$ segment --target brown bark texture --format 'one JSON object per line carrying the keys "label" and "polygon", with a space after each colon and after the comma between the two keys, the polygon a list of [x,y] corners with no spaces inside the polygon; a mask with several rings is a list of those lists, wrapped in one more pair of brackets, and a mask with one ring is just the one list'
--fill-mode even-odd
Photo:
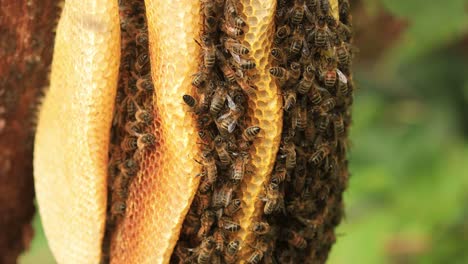
{"label": "brown bark texture", "polygon": [[35,116],[37,103],[48,82],[48,70],[51,62],[53,46],[54,29],[59,12],[56,0],[31,1],[23,0],[0,0],[0,166],[0,263],[15,263],[19,254],[28,247],[33,235],[31,223],[35,210],[34,203],[34,190],[32,170],[32,147]]}

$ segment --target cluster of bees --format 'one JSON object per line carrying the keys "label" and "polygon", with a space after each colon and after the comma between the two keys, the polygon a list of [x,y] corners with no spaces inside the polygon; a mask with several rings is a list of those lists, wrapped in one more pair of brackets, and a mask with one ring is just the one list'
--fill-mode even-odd
{"label": "cluster of bees", "polygon": [[[333,17],[330,3],[326,0],[297,0],[293,1],[279,0],[276,15],[276,24],[277,28],[271,53],[276,65],[269,70],[272,76],[276,77],[284,98],[284,112],[282,140],[274,169],[265,192],[276,197],[280,205],[275,212],[268,217],[270,225],[277,227],[279,235],[275,245],[274,254],[279,263],[296,263],[305,262],[324,263],[331,245],[335,242],[334,227],[340,222],[342,215],[342,193],[346,187],[348,175],[346,154],[347,134],[351,119],[349,110],[352,103],[353,86],[350,73],[351,45],[351,20],[348,0],[339,1],[339,21]],[[264,213],[269,215],[270,211],[265,207]]]}
{"label": "cluster of bees", "polygon": [[240,227],[233,217],[240,209],[241,203],[238,197],[239,182],[248,170],[249,155],[247,149],[260,131],[259,127],[243,127],[243,117],[246,107],[246,99],[256,90],[247,83],[256,65],[248,58],[249,50],[238,41],[244,33],[245,22],[238,13],[235,0],[220,1],[203,1],[204,28],[200,44],[203,49],[203,62],[198,73],[194,75],[193,84],[196,88],[196,95],[184,95],[183,99],[189,110],[196,115],[203,152],[200,162],[203,166],[201,183],[193,204],[185,220],[181,236],[171,261],[182,263],[232,263],[236,261],[238,249],[244,246],[252,248],[249,254],[243,257],[247,263],[298,263],[312,260],[318,263],[324,262],[335,239],[334,228],[340,222],[342,215],[342,193],[345,189],[348,176],[346,155],[347,131],[351,121],[349,109],[352,103],[353,86],[350,72],[351,46],[351,20],[348,0],[339,0],[339,20],[334,18],[328,0],[277,0],[276,27],[271,54],[273,65],[268,71],[277,81],[284,99],[284,117],[282,139],[273,172],[265,187],[264,195],[258,198],[264,202],[263,217],[251,225],[255,240],[252,245],[241,245],[234,235]]}
{"label": "cluster of bees", "polygon": [[[249,78],[254,75],[256,64],[249,56],[249,49],[240,42],[246,28],[246,23],[240,15],[236,0],[222,0],[220,1],[202,1],[202,12],[203,26],[198,43],[202,51],[199,71],[194,74],[192,83],[196,92],[191,95],[185,94],[181,99],[185,102],[187,110],[193,113],[197,124],[202,155],[196,159],[204,167],[199,176],[201,181],[193,203],[184,222],[180,238],[171,261],[175,263],[233,263],[237,261],[240,242],[234,238],[240,227],[240,223],[234,218],[241,208],[241,200],[239,196],[240,183],[249,170],[250,155],[248,151],[262,129],[257,126],[246,126],[244,115],[247,109],[248,96],[255,92],[255,88],[249,83]],[[254,255],[251,263],[258,263],[259,257]]]}
{"label": "cluster of bees", "polygon": [[154,89],[153,83],[151,78],[148,48],[148,33],[145,12],[144,0],[119,0],[119,6],[121,33],[121,60],[119,72],[119,80],[112,126],[109,154],[109,165],[107,221],[105,239],[103,244],[104,252],[108,250],[110,235],[116,223],[125,213],[129,185],[139,170],[138,164],[144,151],[154,147],[157,139],[155,135],[151,133],[151,126],[154,118],[152,96]]}

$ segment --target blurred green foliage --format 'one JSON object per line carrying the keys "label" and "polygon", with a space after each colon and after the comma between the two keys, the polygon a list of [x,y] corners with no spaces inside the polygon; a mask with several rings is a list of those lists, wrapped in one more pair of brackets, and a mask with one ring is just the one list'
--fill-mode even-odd
{"label": "blurred green foliage", "polygon": [[[355,78],[357,86],[351,135],[350,169],[352,174],[345,197],[347,217],[337,231],[338,240],[332,251],[329,262],[334,264],[351,263],[468,263],[468,47],[456,44],[468,38],[468,3],[464,0],[437,1],[415,0],[363,0],[366,11],[377,17],[382,8],[396,17],[405,20],[408,26],[396,43],[380,58],[371,65],[359,62],[359,53],[355,67]],[[35,219],[36,234],[31,250],[20,259],[20,263],[54,263],[41,229],[39,219]],[[365,55],[366,48],[364,44],[358,49]]]}

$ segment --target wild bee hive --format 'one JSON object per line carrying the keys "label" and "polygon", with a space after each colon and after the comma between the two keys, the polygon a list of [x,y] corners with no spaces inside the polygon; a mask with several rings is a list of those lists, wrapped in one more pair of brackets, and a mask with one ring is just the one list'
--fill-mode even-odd
{"label": "wild bee hive", "polygon": [[153,0],[121,0],[118,7],[120,22],[120,53],[120,63],[115,91],[115,104],[111,115],[105,195],[107,199],[104,239],[100,251],[102,262],[121,263],[168,262],[177,263],[324,263],[335,238],[334,229],[340,222],[343,212],[342,194],[346,187],[348,176],[346,152],[348,128],[351,122],[350,109],[354,89],[350,70],[351,20],[348,1],[308,0],[285,1],[215,0],[169,2]]}

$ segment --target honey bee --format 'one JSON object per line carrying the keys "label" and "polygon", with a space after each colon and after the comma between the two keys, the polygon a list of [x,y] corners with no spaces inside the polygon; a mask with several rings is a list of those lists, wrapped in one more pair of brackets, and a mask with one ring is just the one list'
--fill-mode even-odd
{"label": "honey bee", "polygon": [[140,122],[147,125],[151,124],[151,123],[154,119],[153,113],[149,111],[142,108],[140,108],[136,111],[135,116],[135,118],[137,122]]}
{"label": "honey bee", "polygon": [[216,250],[219,252],[223,252],[225,248],[225,244],[226,238],[224,232],[223,233],[220,229],[216,229],[213,234],[213,237],[215,241],[216,245]]}
{"label": "honey bee", "polygon": [[209,37],[210,36],[206,34],[201,36],[201,45],[199,44],[203,49],[203,54],[204,66],[208,69],[212,69],[215,63],[216,59],[216,48],[214,44],[212,39]]}
{"label": "honey bee", "polygon": [[230,0],[227,0],[225,3],[225,9],[224,13],[225,17],[229,19],[236,27],[240,28],[244,26],[245,26],[245,21],[240,17],[238,15],[237,9],[234,2]]}
{"label": "honey bee", "polygon": [[218,19],[214,16],[205,16],[204,21],[204,32],[207,33],[212,33],[216,32],[217,28]]}
{"label": "honey bee", "polygon": [[240,210],[241,206],[241,200],[239,199],[233,199],[228,205],[225,209],[223,213],[227,216],[228,216],[232,217],[236,212]]}
{"label": "honey bee", "polygon": [[293,141],[288,139],[289,140],[285,140],[283,145],[280,147],[286,158],[286,169],[289,171],[293,170],[296,166],[296,149],[295,145]]}
{"label": "honey bee", "polygon": [[246,55],[250,52],[248,48],[245,46],[241,44],[236,40],[232,38],[226,37],[224,39],[224,45],[225,49],[229,51],[231,54],[240,55]]}
{"label": "honey bee", "polygon": [[284,98],[284,104],[283,108],[287,111],[288,111],[296,104],[297,96],[295,91],[291,90],[287,90],[285,93]]}
{"label": "honey bee", "polygon": [[261,200],[265,202],[264,211],[265,214],[271,214],[276,211],[280,209],[284,209],[284,202],[283,197],[279,189],[279,187],[278,183],[272,182],[271,181],[265,189],[266,195]]}
{"label": "honey bee", "polygon": [[236,78],[236,82],[247,95],[251,95],[255,93],[255,88],[250,85],[249,84],[244,78]]}
{"label": "honey bee", "polygon": [[330,97],[328,98],[323,100],[323,102],[320,106],[320,111],[323,113],[327,113],[331,111],[336,105],[336,102],[334,98]]}
{"label": "honey bee", "polygon": [[271,50],[271,54],[276,61],[278,61],[279,65],[285,65],[287,61],[287,57],[286,56],[282,51],[280,48],[274,48]]}
{"label": "honey bee", "polygon": [[226,248],[225,261],[230,264],[235,262],[237,259],[237,253],[239,252],[240,246],[240,241],[238,240],[233,240],[229,242]]}
{"label": "honey bee", "polygon": [[334,117],[333,126],[334,124],[335,133],[337,137],[341,137],[345,134],[344,129],[345,131],[343,119],[341,115],[337,114]]}
{"label": "honey bee", "polygon": [[257,137],[261,130],[261,128],[257,126],[252,126],[245,129],[242,135],[243,140],[247,141],[245,142],[250,142],[252,141]]}
{"label": "honey bee", "polygon": [[192,85],[193,85],[198,88],[202,88],[202,86],[205,82],[207,78],[207,76],[203,71],[199,71],[199,72],[193,75],[194,77],[192,81]]}
{"label": "honey bee", "polygon": [[132,159],[128,159],[123,162],[124,163],[119,164],[119,166],[118,167],[123,177],[129,178],[136,175],[138,168],[138,166],[136,162]]}
{"label": "honey bee", "polygon": [[291,34],[291,30],[289,26],[288,25],[284,25],[284,26],[279,27],[275,33],[274,41],[273,39],[275,45],[279,45],[280,44]]}
{"label": "honey bee", "polygon": [[213,198],[212,207],[216,208],[221,207],[227,207],[230,203],[232,198],[233,192],[233,188],[227,184],[222,187],[217,189],[216,189],[213,195]]}
{"label": "honey bee", "polygon": [[320,16],[317,22],[316,27],[311,33],[308,37],[308,40],[312,40],[316,47],[318,47],[323,48],[327,46],[329,39],[331,35],[326,23],[324,16]]}
{"label": "honey bee", "polygon": [[227,96],[229,111],[225,114],[224,114],[217,119],[218,127],[221,131],[226,131],[231,134],[234,130],[237,124],[238,119],[240,118],[243,112],[243,109],[239,106],[237,106],[231,98],[230,96]]}
{"label": "honey bee", "polygon": [[213,118],[208,114],[199,114],[197,117],[197,125],[198,129],[202,129],[207,127],[213,123]]}
{"label": "honey bee", "polygon": [[271,181],[274,181],[280,183],[284,181],[287,177],[287,170],[284,164],[278,163],[275,167],[274,173],[272,176]]}
{"label": "honey bee", "polygon": [[198,133],[199,138],[200,138],[205,144],[210,145],[209,143],[213,140],[214,136],[212,131],[208,130],[200,130]]}
{"label": "honey bee", "polygon": [[294,30],[293,34],[289,48],[289,51],[291,55],[294,55],[299,54],[300,51],[303,46],[303,41],[304,37],[303,36],[303,32],[302,27],[298,27]]}
{"label": "honey bee", "polygon": [[137,45],[143,47],[143,48],[147,48],[148,46],[148,34],[145,32],[140,32],[136,34],[135,41]]}
{"label": "honey bee", "polygon": [[217,56],[220,66],[220,68],[222,72],[225,77],[230,83],[234,83],[236,80],[236,74],[234,70],[232,69],[230,65],[227,61],[223,53],[218,50],[217,51]]}
{"label": "honey bee", "polygon": [[319,0],[320,6],[320,11],[321,11],[323,15],[327,15],[329,13],[330,9],[330,5],[328,0]]}
{"label": "honey bee", "polygon": [[297,25],[302,22],[304,15],[304,0],[296,0],[290,12],[290,20],[292,24]]}
{"label": "honey bee", "polygon": [[[209,192],[201,193],[203,192],[198,192],[196,196],[195,197],[197,203],[196,213],[197,215],[201,215],[203,211],[204,211],[210,206],[211,202],[211,193]],[[207,177],[206,180],[207,181],[208,181]]]}
{"label": "honey bee", "polygon": [[337,71],[334,69],[330,69],[326,71],[325,71],[323,76],[324,84],[328,87],[332,87],[336,84],[337,78]]}
{"label": "honey bee", "polygon": [[316,105],[320,104],[322,101],[322,96],[319,89],[315,88],[309,90],[308,96],[311,102]]}
{"label": "honey bee", "polygon": [[264,235],[270,232],[271,228],[269,224],[266,222],[254,222],[252,226],[252,232],[253,232],[257,235]]}
{"label": "honey bee", "polygon": [[258,239],[255,247],[251,246],[254,250],[247,260],[247,263],[252,264],[257,264],[263,259],[264,255],[267,251],[268,250],[268,246],[266,242]]}
{"label": "honey bee", "polygon": [[256,66],[255,62],[252,60],[245,59],[241,58],[237,55],[234,54],[233,59],[234,57],[235,64],[236,64],[242,69],[247,70],[254,69]]}
{"label": "honey bee", "polygon": [[204,175],[210,183],[214,183],[216,181],[217,177],[217,171],[216,162],[211,152],[207,151],[203,151],[202,154],[202,161],[200,162],[196,160],[195,161],[204,166]]}
{"label": "honey bee", "polygon": [[232,25],[232,24],[226,22],[225,20],[221,19],[221,30],[225,33],[230,37],[236,38],[243,35],[244,33],[244,31],[242,29]]}
{"label": "honey bee", "polygon": [[113,179],[111,188],[112,192],[112,200],[125,200],[127,196],[128,189],[127,187],[129,178],[123,177],[120,175],[116,177]]}
{"label": "honey bee", "polygon": [[305,180],[307,175],[306,166],[304,163],[304,159],[301,159],[298,163],[296,168],[294,172],[294,176],[295,174],[293,185],[294,183],[294,191],[299,194],[302,193],[303,190],[305,185]]}
{"label": "honey bee", "polygon": [[349,61],[349,53],[346,47],[343,43],[339,38],[335,38],[335,45],[334,50],[335,48],[335,53],[339,63],[342,65],[348,65]]}
{"label": "honey bee", "polygon": [[217,136],[214,141],[214,143],[215,149],[218,155],[221,165],[226,166],[232,163],[232,160],[230,155],[228,151],[227,150],[227,143],[223,140],[221,136]]}
{"label": "honey bee", "polygon": [[317,131],[322,134],[325,134],[328,129],[328,128],[330,124],[330,119],[328,115],[326,114],[324,115],[322,115],[317,124]]}
{"label": "honey bee", "polygon": [[245,174],[247,164],[250,158],[248,153],[244,152],[245,153],[240,153],[236,159],[235,160],[233,165],[232,166],[232,170],[231,179],[238,182],[242,181],[243,178]]}
{"label": "honey bee", "polygon": [[202,214],[201,217],[200,222],[201,220],[201,226],[198,232],[197,236],[198,238],[202,238],[206,236],[210,230],[216,219],[215,218],[215,213],[209,210],[205,210]]}
{"label": "honey bee", "polygon": [[197,258],[197,262],[200,264],[207,264],[209,263],[216,245],[215,240],[211,237],[206,237],[202,242],[202,243],[198,249],[197,252],[198,257]]}
{"label": "honey bee", "polygon": [[147,53],[143,52],[144,53],[139,54],[134,65],[135,70],[142,75],[146,75],[147,71],[148,71],[149,61],[149,57]]}
{"label": "honey bee", "polygon": [[141,150],[146,148],[147,147],[152,146],[155,144],[156,138],[153,134],[149,133],[144,133],[146,134],[141,134],[138,136],[137,143],[138,149],[140,149]]}
{"label": "honey bee", "polygon": [[240,229],[240,224],[236,221],[235,221],[231,218],[224,216],[218,219],[218,227],[224,230],[232,233],[234,232],[238,232]]}
{"label": "honey bee", "polygon": [[111,207],[111,215],[113,215],[115,217],[123,216],[125,212],[126,208],[126,204],[122,201],[117,201],[113,203]]}
{"label": "honey bee", "polygon": [[[211,191],[212,187],[213,183],[211,182],[205,177],[202,181],[199,186],[199,191],[202,193],[207,193],[210,189]],[[201,173],[200,176],[207,176],[203,173]]]}
{"label": "honey bee", "polygon": [[330,152],[330,148],[326,145],[323,144],[313,153],[309,159],[309,162],[316,166],[318,166],[325,158]]}
{"label": "honey bee", "polygon": [[197,101],[193,96],[185,94],[184,96],[183,94],[183,100],[190,108],[194,109],[197,105]]}
{"label": "honey bee", "polygon": [[224,106],[225,100],[226,100],[227,92],[224,86],[218,86],[216,89],[212,99],[210,107],[210,111],[211,115],[216,116],[221,110]]}
{"label": "honey bee", "polygon": [[299,106],[297,107],[296,108],[296,126],[300,131],[304,131],[307,127],[307,119],[308,121],[307,114],[307,104],[306,97],[303,97]]}
{"label": "honey bee", "polygon": [[140,78],[136,78],[136,88],[141,92],[150,92],[154,91],[154,86],[150,75],[146,75]]}
{"label": "honey bee", "polygon": [[303,76],[303,77],[296,87],[296,89],[298,93],[303,95],[307,93],[309,91],[313,84],[315,77],[315,71],[312,65],[308,65],[305,70]]}
{"label": "honey bee", "polygon": [[285,233],[287,242],[293,246],[299,249],[305,249],[307,246],[307,241],[300,235],[296,232],[291,230],[286,230],[286,232]]}
{"label": "honey bee", "polygon": [[120,145],[122,150],[125,152],[129,152],[134,150],[137,149],[137,138],[132,136],[126,136],[122,141]]}

